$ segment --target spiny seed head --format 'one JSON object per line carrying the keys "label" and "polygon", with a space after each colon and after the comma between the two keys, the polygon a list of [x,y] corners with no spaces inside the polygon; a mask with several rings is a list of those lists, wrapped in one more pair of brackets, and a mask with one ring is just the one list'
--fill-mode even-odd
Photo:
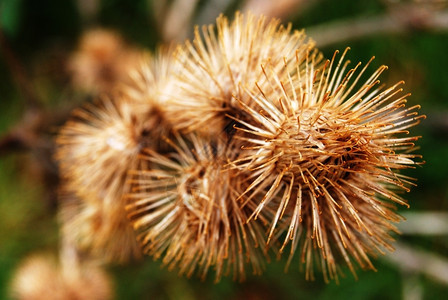
{"label": "spiny seed head", "polygon": [[215,270],[217,282],[224,275],[233,274],[234,278],[244,279],[247,264],[251,265],[255,273],[260,273],[263,265],[262,252],[258,246],[264,244],[263,231],[260,224],[256,222],[246,224],[248,208],[242,210],[236,201],[241,184],[232,171],[223,169],[225,162],[228,146],[226,142],[220,141],[210,143],[192,134],[185,139],[178,136],[176,142],[172,144],[175,150],[170,157],[162,156],[148,149],[141,157],[143,168],[132,173],[132,190],[128,197],[130,201],[127,208],[135,229],[140,232],[139,239],[142,243],[144,252],[157,258],[163,256],[163,263],[171,269],[178,266],[180,274],[190,276],[196,272],[204,278],[212,266]]}
{"label": "spiny seed head", "polygon": [[238,131],[234,137],[243,143],[241,157],[233,162],[233,169],[254,170],[248,179],[250,185],[242,194],[258,200],[258,205],[249,219],[256,219],[267,208],[277,210],[269,231],[268,244],[281,236],[284,240],[280,254],[291,241],[290,260],[297,249],[300,254],[302,263],[306,265],[307,278],[313,278],[313,263],[317,263],[323,271],[325,280],[337,278],[340,271],[336,263],[343,260],[355,275],[354,260],[363,268],[373,268],[369,258],[386,249],[392,250],[390,231],[397,231],[391,223],[400,221],[401,217],[395,213],[395,204],[407,205],[406,201],[396,194],[398,190],[408,191],[408,187],[413,184],[410,178],[395,172],[419,164],[413,160],[420,156],[410,154],[418,137],[409,137],[407,129],[419,123],[424,116],[418,116],[416,111],[420,106],[405,107],[407,95],[401,92],[400,83],[388,88],[379,87],[378,77],[386,67],[381,67],[361,85],[360,81],[369,63],[359,72],[360,64],[345,73],[348,62],[344,62],[345,52],[337,62],[336,56],[323,64],[316,64],[310,55],[302,59],[296,57],[296,67],[290,69],[286,63],[287,71],[280,76],[270,67],[265,79],[271,83],[268,88],[246,91],[260,109],[255,110],[240,101],[242,109],[252,116],[252,121],[239,120]]}
{"label": "spiny seed head", "polygon": [[131,79],[131,84],[125,84],[120,87],[120,91],[125,98],[134,102],[136,111],[146,112],[146,116],[143,118],[144,122],[143,130],[139,133],[140,145],[144,147],[149,147],[163,153],[170,148],[164,141],[164,139],[171,136],[173,127],[166,118],[165,114],[167,97],[170,95],[170,91],[176,88],[175,82],[173,79],[174,74],[178,73],[178,66],[173,63],[173,59],[174,45],[167,47],[160,47],[154,56],[148,53],[142,58],[138,67],[131,70],[129,76]]}
{"label": "spiny seed head", "polygon": [[62,128],[56,141],[58,146],[56,154],[64,184],[62,194],[68,194],[70,197],[62,197],[62,201],[72,197],[76,197],[75,205],[62,205],[70,217],[63,219],[65,233],[73,239],[81,250],[85,250],[108,261],[124,262],[140,254],[139,247],[127,217],[123,195],[129,190],[126,181],[128,171],[136,167],[138,153],[145,147],[161,150],[164,144],[161,137],[169,134],[170,128],[163,120],[160,110],[159,102],[156,101],[159,90],[165,87],[168,70],[164,52],[156,58],[148,58],[148,64],[141,63],[146,67],[140,69],[140,73],[136,72],[132,73],[133,84],[122,86],[120,93],[114,94],[112,98],[104,98],[93,104],[88,104],[74,111],[73,116]]}
{"label": "spiny seed head", "polygon": [[138,66],[130,70],[129,75],[131,79],[131,83],[127,83],[121,86],[121,92],[125,94],[127,98],[142,104],[142,106],[150,104],[157,110],[162,111],[168,94],[171,89],[175,88],[175,82],[172,77],[179,72],[179,65],[175,64],[173,56],[175,50],[174,46],[169,46],[167,47],[160,47],[155,54],[145,53],[139,62]]}
{"label": "spiny seed head", "polygon": [[125,177],[127,170],[132,167],[133,162],[140,149],[139,138],[144,125],[144,118],[139,111],[136,111],[135,104],[124,99],[114,100],[106,98],[95,104],[87,104],[82,108],[76,109],[72,115],[72,119],[68,121],[60,131],[56,141],[58,146],[55,157],[59,164],[61,175],[67,180],[69,187],[82,197],[95,191],[99,196],[113,185],[118,189],[122,189],[122,177]]}
{"label": "spiny seed head", "polygon": [[307,39],[303,32],[291,31],[291,26],[282,27],[276,19],[269,21],[264,17],[256,17],[251,14],[244,15],[237,12],[234,20],[230,24],[226,17],[220,16],[217,20],[216,32],[214,26],[203,26],[201,36],[200,29],[196,27],[194,40],[178,47],[176,57],[179,71],[176,75],[176,84],[177,88],[172,90],[170,95],[167,99],[166,116],[178,131],[196,131],[206,136],[212,136],[222,133],[231,121],[227,116],[240,117],[241,111],[233,97],[234,95],[241,101],[250,101],[242,91],[242,86],[253,85],[258,81],[261,86],[265,83],[262,70],[260,66],[269,62],[275,70],[282,71],[284,63],[283,58],[303,53],[314,44]]}
{"label": "spiny seed head", "polygon": [[[356,277],[355,267],[374,269],[369,258],[392,248],[390,231],[397,231],[393,223],[402,220],[396,212],[396,204],[408,205],[398,194],[415,183],[398,171],[418,165],[419,156],[412,154],[417,137],[409,136],[408,129],[419,123],[424,116],[418,116],[419,106],[406,107],[406,94],[402,93],[401,82],[387,88],[378,84],[385,65],[366,77],[368,65],[349,68],[344,54],[338,59],[338,52],[327,62],[303,33],[279,26],[279,21],[237,13],[232,23],[222,16],[218,18],[216,29],[212,26],[196,29],[194,40],[178,47],[174,54],[171,48],[150,58],[130,74],[134,84],[122,89],[121,97],[102,101],[100,105],[90,105],[75,112],[75,118],[66,124],[59,135],[57,155],[66,190],[80,199],[67,228],[86,222],[76,239],[95,243],[94,239],[82,239],[83,232],[91,232],[104,248],[114,237],[114,228],[120,227],[126,213],[135,230],[144,252],[156,258],[163,257],[163,263],[170,268],[178,268],[181,274],[191,275],[197,272],[205,278],[211,267],[216,270],[216,280],[232,271],[235,278],[243,279],[248,264],[257,273],[261,273],[265,252],[270,249],[281,255],[290,244],[289,265],[296,252],[305,266],[307,279],[314,278],[315,263],[322,270],[325,280],[336,279],[341,272],[339,262],[344,262]],[[117,241],[127,243],[122,235]]]}
{"label": "spiny seed head", "polygon": [[54,258],[48,255],[37,255],[35,254],[25,259],[20,265],[14,275],[11,285],[11,295],[13,299],[22,300],[33,300],[86,299],[103,300],[112,299],[112,285],[106,273],[94,265],[84,264],[77,266],[75,271],[72,269],[68,270],[58,264]]}
{"label": "spiny seed head", "polygon": [[118,201],[114,196],[106,195],[101,200],[92,195],[87,198],[90,201],[83,200],[71,193],[66,189],[62,188],[59,198],[61,204],[60,206],[59,217],[61,224],[61,230],[64,238],[76,247],[78,251],[102,262],[110,262],[123,263],[132,259],[141,258],[142,254],[139,244],[136,240],[136,236],[124,210],[123,204],[119,205],[112,201]]}
{"label": "spiny seed head", "polygon": [[[67,219],[63,226],[66,233],[74,239],[80,249],[89,250],[94,256],[99,256],[108,261],[124,262],[133,257],[139,256],[138,245],[124,209],[123,194],[127,189],[125,183],[128,170],[135,165],[137,156],[140,150],[140,134],[144,127],[145,121],[140,111],[135,111],[133,104],[119,97],[120,101],[105,99],[96,104],[89,104],[84,107],[74,111],[73,117],[60,131],[57,141],[58,146],[56,156],[64,184],[62,194],[72,195],[80,201],[75,207],[68,208],[72,217]],[[67,198],[61,197],[62,208]],[[123,239],[129,243],[122,244]]]}
{"label": "spiny seed head", "polygon": [[109,93],[117,88],[117,84],[129,81],[128,74],[129,70],[138,65],[140,54],[136,49],[129,47],[117,33],[102,29],[95,29],[86,32],[81,38],[78,49],[70,58],[68,65],[68,69],[72,76],[73,85],[82,90],[95,94]]}

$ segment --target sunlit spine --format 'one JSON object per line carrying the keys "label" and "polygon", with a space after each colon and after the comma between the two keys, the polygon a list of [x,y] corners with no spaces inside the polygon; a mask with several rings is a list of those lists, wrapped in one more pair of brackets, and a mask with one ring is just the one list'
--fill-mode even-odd
{"label": "sunlit spine", "polygon": [[338,278],[338,262],[344,261],[356,277],[354,260],[360,267],[374,269],[369,257],[393,249],[390,231],[397,231],[393,224],[403,219],[395,212],[395,204],[408,206],[407,202],[398,195],[398,191],[408,191],[414,180],[396,172],[402,169],[413,168],[419,161],[420,155],[410,154],[418,137],[410,136],[407,130],[420,122],[424,116],[418,116],[419,106],[405,107],[407,94],[403,94],[400,82],[388,88],[379,85],[379,76],[387,67],[382,66],[366,79],[362,79],[369,63],[362,69],[360,64],[347,71],[349,62],[344,60],[346,52],[338,59],[336,52],[332,59],[319,67],[315,63],[314,56],[296,57],[296,68],[290,68],[289,64],[285,62],[286,76],[281,76],[269,65],[263,70],[267,81],[271,83],[268,88],[246,89],[247,93],[261,109],[257,111],[240,100],[241,107],[251,117],[251,121],[237,120],[235,137],[243,142],[241,157],[231,164],[234,170],[252,171],[248,181],[250,185],[241,195],[255,200],[258,204],[248,220],[249,225],[265,208],[276,209],[268,235],[268,244],[276,240],[283,240],[280,253],[291,243],[290,260],[296,251],[306,268],[306,278],[313,279],[313,264],[318,263],[326,280]]}
{"label": "sunlit spine", "polygon": [[195,131],[209,137],[224,133],[233,123],[229,116],[240,117],[243,112],[239,108],[234,96],[250,105],[251,99],[242,92],[245,86],[255,86],[256,82],[263,87],[266,82],[261,71],[260,66],[269,62],[278,73],[283,71],[284,58],[296,55],[301,55],[315,44],[301,31],[292,30],[291,25],[283,27],[277,19],[268,20],[264,17],[258,17],[249,13],[245,15],[237,13],[232,23],[225,16],[220,16],[217,20],[216,28],[212,25],[195,28],[194,40],[178,47],[175,58],[178,68],[176,88],[172,90],[166,106],[166,115],[176,129],[185,132]]}
{"label": "sunlit spine", "polygon": [[224,169],[229,153],[227,142],[220,140],[213,142],[201,139],[191,133],[184,138],[178,135],[175,141],[171,142],[176,151],[169,156],[163,156],[149,149],[141,156],[141,168],[131,172],[132,191],[128,196],[129,202],[127,208],[134,227],[139,233],[138,239],[142,242],[143,251],[157,259],[161,257],[164,264],[171,269],[178,268],[180,273],[190,276],[196,273],[204,278],[212,267],[215,271],[216,282],[223,276],[232,274],[235,279],[245,279],[246,268],[252,268],[254,273],[261,273],[264,263],[264,231],[260,222],[246,223],[248,208],[240,209],[237,199],[238,191],[242,191],[240,180],[233,171]]}

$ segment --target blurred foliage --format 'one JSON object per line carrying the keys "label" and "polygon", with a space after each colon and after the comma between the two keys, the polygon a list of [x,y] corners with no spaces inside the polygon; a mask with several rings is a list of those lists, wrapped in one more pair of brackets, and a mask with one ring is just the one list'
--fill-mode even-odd
{"label": "blurred foliage", "polygon": [[0,25],[3,29],[3,30],[11,35],[17,35],[18,27],[22,19],[22,13],[21,15],[22,6],[22,0],[5,0],[1,5],[0,18]]}
{"label": "blurred foliage", "polygon": [[[427,210],[448,211],[448,129],[435,126],[432,118],[448,118],[448,96],[447,71],[448,33],[413,32],[405,35],[371,36],[352,42],[322,49],[326,56],[331,56],[335,49],[343,49],[350,45],[349,57],[354,63],[358,61],[367,62],[371,56],[376,55],[372,68],[386,63],[390,69],[383,75],[383,82],[392,83],[402,80],[406,81],[405,89],[413,94],[409,99],[410,104],[422,104],[421,113],[427,115],[428,119],[412,132],[423,137],[418,143],[426,164],[409,172],[411,176],[418,178],[418,186],[405,196],[411,202],[411,210]],[[37,91],[46,102],[57,106],[67,92],[67,83],[60,63],[75,46],[80,33],[89,26],[102,26],[119,31],[131,43],[153,49],[160,42],[151,1],[102,0],[97,18],[92,24],[84,24],[75,0],[0,0],[0,24],[11,45],[33,79]],[[283,271],[284,261],[269,264],[264,275],[257,277],[250,275],[245,283],[238,283],[226,278],[216,285],[210,277],[204,283],[196,278],[179,278],[176,273],[160,267],[161,263],[147,258],[144,262],[136,262],[128,266],[113,266],[109,268],[115,279],[117,299],[308,299],[401,299],[403,274],[397,267],[379,261],[375,262],[378,272],[359,272],[359,279],[355,280],[346,269],[347,278],[342,278],[340,284],[325,284],[319,275],[314,283],[305,281],[303,274],[294,262],[287,275]],[[43,200],[44,192],[40,182],[32,170],[32,156],[22,153],[3,155],[0,159],[0,299],[7,299],[7,284],[16,265],[23,257],[32,252],[46,250],[57,251],[58,243],[56,212]],[[375,15],[385,10],[384,1],[322,0],[292,22],[296,29],[345,18]],[[0,59],[0,133],[4,133],[19,120],[24,107],[24,101],[11,78],[10,71],[4,61]],[[420,237],[398,237],[409,244],[446,255],[448,251],[448,238]],[[448,292],[448,288],[422,276],[418,276],[425,299],[440,299]],[[201,6],[207,1],[200,1]]]}
{"label": "blurred foliage", "polygon": [[376,0],[354,1],[345,0],[343,1],[322,0],[316,5],[312,6],[305,13],[301,14],[299,18],[293,21],[295,27],[302,28],[306,28],[307,26],[316,25],[331,21],[354,17],[362,17],[374,15],[377,13],[384,11],[384,2]]}

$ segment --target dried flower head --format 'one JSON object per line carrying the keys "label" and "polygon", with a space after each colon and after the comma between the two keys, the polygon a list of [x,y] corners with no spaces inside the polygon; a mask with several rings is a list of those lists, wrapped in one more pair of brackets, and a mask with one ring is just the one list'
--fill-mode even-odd
{"label": "dried flower head", "polygon": [[162,257],[165,265],[189,276],[197,272],[205,278],[211,267],[216,270],[216,280],[230,273],[242,280],[248,264],[257,273],[261,273],[265,253],[271,247],[280,254],[291,245],[288,266],[297,251],[310,279],[314,278],[314,263],[322,270],[325,280],[337,279],[341,271],[338,264],[343,261],[355,276],[357,267],[374,269],[369,258],[392,248],[390,232],[397,231],[393,223],[402,220],[396,212],[396,204],[408,205],[398,194],[409,189],[414,181],[398,171],[418,165],[419,156],[411,153],[418,137],[409,136],[408,129],[419,123],[424,116],[418,116],[418,106],[406,107],[406,94],[402,93],[401,82],[389,87],[380,86],[378,78],[387,67],[383,66],[364,79],[369,63],[362,68],[359,64],[350,70],[344,54],[326,61],[305,34],[279,25],[279,21],[237,13],[232,23],[222,16],[218,18],[216,32],[213,26],[203,27],[201,36],[197,28],[194,40],[178,47],[175,53],[169,48],[143,62],[130,74],[131,84],[121,90],[121,96],[76,110],[73,119],[66,124],[59,134],[57,154],[67,193],[75,197],[66,210],[65,233],[86,247],[121,259],[135,247],[126,218],[130,219],[145,253],[157,258]]}
{"label": "dried flower head", "polygon": [[130,83],[124,84],[120,86],[120,92],[127,99],[139,104],[139,110],[143,111],[147,111],[147,116],[145,119],[145,128],[142,134],[142,140],[144,140],[144,146],[149,147],[158,151],[166,151],[169,146],[164,142],[164,138],[171,136],[172,126],[166,118],[165,114],[166,106],[166,99],[170,96],[170,91],[176,88],[176,83],[173,79],[174,74],[178,73],[178,65],[173,63],[174,61],[173,57],[174,47],[169,45],[168,47],[160,47],[154,55],[147,54],[140,62],[140,64],[129,72]]}
{"label": "dried flower head", "polygon": [[146,53],[135,67],[130,70],[129,73],[130,82],[121,86],[121,90],[128,98],[141,103],[151,103],[152,106],[162,111],[167,97],[169,95],[169,91],[175,88],[175,82],[172,77],[179,72],[179,65],[174,63],[174,57],[175,47],[171,45],[166,47],[160,47],[153,56],[152,54]]}
{"label": "dried flower head", "polygon": [[388,88],[378,87],[378,77],[387,68],[383,65],[361,84],[362,76],[369,64],[360,70],[360,64],[346,73],[348,61],[344,62],[345,52],[337,62],[337,54],[323,65],[316,65],[313,56],[296,57],[296,68],[290,68],[280,77],[272,67],[264,73],[267,81],[271,83],[268,87],[246,91],[262,110],[254,110],[240,100],[241,106],[252,118],[251,123],[240,120],[235,137],[243,141],[242,157],[233,162],[233,169],[254,170],[248,179],[250,186],[242,193],[259,202],[248,221],[255,219],[268,207],[277,211],[271,223],[267,243],[282,236],[284,241],[280,253],[289,242],[292,242],[290,259],[296,250],[300,253],[302,263],[306,264],[307,278],[313,278],[313,263],[317,263],[323,271],[325,279],[337,279],[339,271],[337,264],[340,260],[344,261],[355,275],[354,259],[362,268],[374,268],[369,257],[386,249],[392,250],[390,231],[397,231],[393,223],[402,219],[395,211],[395,204],[407,205],[406,201],[396,194],[399,189],[407,192],[412,180],[396,170],[414,167],[418,155],[410,154],[418,137],[409,136],[407,129],[419,123],[424,116],[417,116],[419,106],[405,107],[407,94],[402,93],[401,82]]}
{"label": "dried flower head", "polygon": [[25,259],[21,264],[15,274],[11,286],[11,295],[13,299],[22,300],[55,300],[66,299],[85,300],[89,299],[98,300],[103,300],[112,299],[112,286],[107,274],[97,267],[87,264],[82,265],[74,269],[67,269],[57,264],[56,260],[50,256],[34,255]]}
{"label": "dried flower head", "polygon": [[[69,178],[68,184],[74,186],[77,194],[83,195],[96,191],[100,194],[113,185],[121,185],[121,176],[125,176],[126,172],[132,165],[134,158],[140,150],[139,138],[144,128],[144,117],[141,112],[137,110],[135,103],[122,99],[113,100],[105,98],[95,104],[87,104],[83,107],[73,111],[71,118],[60,131],[57,141],[58,147],[56,155],[63,176]],[[122,175],[117,177],[117,173]]]}
{"label": "dried flower head", "polygon": [[[116,195],[108,195],[101,199],[95,198],[94,195],[82,199],[87,199],[90,201],[82,200],[76,196],[63,186],[59,196],[60,204],[59,218],[61,222],[61,231],[64,238],[72,243],[80,253],[84,253],[89,255],[89,257],[96,258],[108,262],[117,262],[121,263],[126,262],[132,258],[141,258],[141,251],[132,227],[129,222],[122,203],[120,199],[115,199]],[[112,199],[119,202],[111,204],[107,202]]]}
{"label": "dried flower head", "polygon": [[117,84],[129,81],[128,74],[130,70],[138,65],[140,58],[139,51],[127,45],[117,33],[102,29],[94,29],[86,32],[81,38],[78,49],[69,60],[68,68],[71,73],[74,86],[78,88],[95,94],[108,93],[115,89]]}
{"label": "dried flower head", "polygon": [[168,156],[163,156],[147,148],[142,158],[142,165],[140,170],[132,172],[132,191],[128,197],[130,201],[127,208],[135,229],[140,232],[139,239],[142,243],[144,252],[156,258],[163,256],[163,263],[171,269],[178,267],[179,273],[190,276],[196,271],[204,278],[212,266],[216,272],[216,281],[220,280],[221,276],[233,273],[234,278],[244,279],[246,264],[250,264],[255,273],[261,273],[263,263],[262,252],[258,246],[264,243],[264,231],[257,222],[246,224],[248,205],[247,209],[241,209],[236,201],[241,182],[231,170],[223,170],[229,146],[225,142],[219,141],[211,143],[190,133],[187,140],[177,135],[176,143],[171,142],[175,152]]}
{"label": "dried flower head", "polygon": [[[73,112],[73,116],[60,131],[57,141],[58,148],[56,154],[64,184],[62,194],[69,195],[61,200],[70,202],[63,206],[67,217],[63,217],[64,231],[76,241],[80,248],[102,256],[107,260],[122,262],[139,255],[139,247],[128,221],[124,207],[123,194],[127,192],[126,177],[129,170],[136,167],[138,153],[144,146],[163,151],[162,136],[169,136],[170,126],[164,121],[160,111],[161,103],[158,96],[169,82],[168,78],[171,64],[167,62],[172,52],[168,49],[159,53],[155,58],[150,56],[141,60],[138,69],[130,73],[131,83],[120,85],[120,93],[114,94],[112,99],[104,98],[93,104],[87,104]],[[73,197],[78,200],[70,201]]]}
{"label": "dried flower head", "polygon": [[279,72],[283,71],[284,57],[289,57],[306,52],[308,48],[313,46],[313,42],[307,40],[303,32],[291,31],[291,26],[285,27],[279,25],[279,20],[267,21],[265,17],[256,17],[251,14],[244,15],[237,13],[231,25],[226,17],[222,16],[218,17],[216,32],[212,25],[202,27],[202,37],[197,27],[194,40],[178,48],[176,58],[179,65],[178,70],[176,88],[171,91],[171,97],[167,98],[166,115],[175,128],[182,131],[197,131],[206,136],[212,136],[222,133],[232,122],[226,115],[238,116],[242,113],[233,97],[237,97],[241,101],[245,101],[249,104],[250,98],[245,98],[241,86],[258,84],[262,86],[265,82],[262,71],[260,67],[268,62]]}
{"label": "dried flower head", "polygon": [[[127,173],[135,164],[137,155],[140,150],[140,137],[144,127],[144,118],[135,108],[133,103],[120,98],[120,101],[105,99],[96,105],[90,104],[74,111],[72,120],[68,121],[61,130],[57,139],[58,148],[55,156],[59,163],[60,172],[65,184],[63,193],[72,194],[82,200],[69,214],[79,212],[76,216],[64,220],[72,220],[67,224],[69,232],[76,236],[80,233],[86,233],[85,238],[76,238],[77,241],[87,240],[92,242],[90,247],[93,253],[110,254],[105,259],[122,261],[138,254],[138,246],[127,220],[122,197],[127,188],[125,184]],[[128,244],[117,244],[123,240],[115,238],[117,231],[122,235],[131,234]],[[90,220],[81,227],[75,224]],[[104,244],[111,246],[109,250],[103,248]],[[89,227],[91,231],[81,230]],[[115,254],[111,249],[118,249]],[[101,233],[100,237],[94,233]]]}

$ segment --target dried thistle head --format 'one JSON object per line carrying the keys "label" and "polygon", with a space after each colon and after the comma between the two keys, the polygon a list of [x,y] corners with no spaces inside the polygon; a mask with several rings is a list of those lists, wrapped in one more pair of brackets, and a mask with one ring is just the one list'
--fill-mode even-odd
{"label": "dried thistle head", "polygon": [[241,117],[242,112],[233,97],[237,97],[241,101],[246,101],[248,105],[251,99],[246,97],[242,90],[242,86],[258,84],[262,86],[266,83],[260,66],[268,63],[279,72],[283,71],[284,57],[290,57],[307,51],[314,44],[301,32],[291,30],[291,26],[285,27],[279,25],[279,20],[274,19],[269,21],[264,17],[256,17],[250,13],[245,15],[237,13],[234,20],[230,23],[226,17],[220,16],[217,20],[216,33],[214,26],[204,26],[201,33],[196,27],[194,40],[179,47],[176,55],[178,70],[176,88],[171,91],[171,95],[167,99],[165,111],[166,116],[176,129],[185,132],[196,131],[206,136],[213,136],[220,134],[231,126],[232,120],[226,116]]}
{"label": "dried thistle head", "polygon": [[[61,231],[64,238],[76,247],[77,251],[81,253],[86,254],[91,258],[100,260],[102,262],[114,262],[123,263],[133,259],[141,258],[142,255],[139,243],[136,240],[136,236],[124,210],[124,206],[116,195],[106,195],[101,199],[95,198],[95,195],[82,199],[78,197],[72,192],[62,186],[59,198],[60,202],[59,217],[61,224]],[[120,202],[110,204],[113,200]]]}
{"label": "dried thistle head", "polygon": [[142,139],[145,140],[144,146],[163,152],[170,147],[164,142],[164,138],[170,137],[172,132],[172,125],[166,118],[165,113],[167,104],[166,100],[170,95],[170,91],[176,88],[176,81],[173,80],[174,74],[178,73],[178,66],[174,63],[173,54],[175,49],[173,45],[165,47],[160,47],[154,55],[147,53],[140,62],[138,66],[132,69],[129,73],[130,82],[120,86],[120,93],[126,98],[138,104],[138,110],[143,111],[147,111],[147,115],[145,119],[145,126]]}
{"label": "dried thistle head", "polygon": [[144,252],[156,258],[163,256],[163,263],[171,269],[178,268],[180,273],[190,276],[196,272],[204,278],[212,267],[216,272],[216,282],[222,277],[232,272],[234,279],[244,280],[246,265],[250,265],[255,273],[261,273],[263,264],[263,250],[259,246],[264,244],[263,228],[256,221],[246,225],[248,207],[242,210],[236,201],[242,180],[235,178],[235,172],[222,168],[226,163],[229,144],[220,140],[212,142],[199,138],[193,133],[184,138],[178,135],[175,143],[171,142],[175,151],[169,156],[163,156],[149,149],[141,157],[141,169],[132,172],[132,187],[127,207],[131,221],[138,233]]}
{"label": "dried thistle head", "polygon": [[126,171],[140,150],[139,139],[144,128],[144,115],[136,109],[136,104],[126,99],[113,99],[105,98],[94,104],[87,104],[83,107],[73,111],[71,119],[61,128],[56,142],[58,146],[55,158],[59,163],[62,176],[68,179],[68,184],[73,186],[79,195],[88,194],[93,190],[98,191],[99,195],[113,184],[120,185],[121,181],[120,177],[125,176]]}
{"label": "dried thistle head", "polygon": [[65,269],[57,263],[55,259],[50,256],[40,255],[34,255],[25,259],[18,268],[14,275],[11,285],[11,295],[13,299],[22,300],[51,300],[68,299],[85,300],[89,299],[102,300],[112,299],[112,285],[106,273],[97,267],[89,264],[84,264],[75,269]]}
{"label": "dried thistle head", "polygon": [[[88,249],[94,254],[101,254],[106,260],[123,262],[132,257],[138,256],[138,244],[126,216],[123,196],[127,191],[126,179],[128,171],[136,167],[138,154],[144,146],[163,151],[162,136],[169,135],[170,127],[164,120],[160,109],[159,92],[169,85],[169,76],[170,64],[166,62],[171,53],[162,52],[156,57],[148,57],[140,61],[140,67],[131,73],[131,83],[119,85],[120,93],[114,94],[112,98],[103,98],[93,104],[87,104],[73,112],[72,117],[61,129],[56,142],[58,146],[55,157],[59,164],[61,176],[64,184],[62,193],[75,196],[78,200],[76,205],[66,208],[69,218],[63,218],[65,231],[76,241],[81,249]],[[77,226],[85,222],[81,227]]]}
{"label": "dried thistle head", "polygon": [[109,93],[116,88],[117,84],[129,81],[128,74],[130,70],[138,65],[140,59],[140,55],[139,51],[129,46],[125,42],[117,33],[103,29],[95,29],[86,32],[81,38],[77,51],[73,54],[68,63],[68,69],[71,73],[74,86],[82,90],[90,92],[94,94]]}
{"label": "dried thistle head", "polygon": [[[173,59],[172,50],[162,51],[131,73],[132,84],[122,90],[121,97],[75,111],[75,119],[66,124],[59,135],[57,156],[67,191],[78,197],[66,226],[76,239],[99,252],[114,253],[130,236],[125,234],[130,227],[121,227],[127,213],[145,253],[157,258],[162,257],[165,265],[189,276],[197,272],[205,278],[211,267],[216,270],[216,280],[232,272],[235,278],[243,279],[248,264],[259,274],[267,249],[280,244],[279,255],[291,244],[288,267],[297,250],[306,269],[306,278],[314,278],[314,263],[322,270],[325,280],[336,279],[341,272],[338,264],[343,261],[355,276],[357,267],[374,269],[370,257],[393,249],[390,233],[401,218],[396,212],[396,204],[408,205],[398,194],[413,185],[413,180],[399,173],[400,169],[413,168],[420,156],[412,154],[417,137],[409,136],[408,129],[420,122],[416,106],[406,108],[406,96],[398,83],[388,88],[379,85],[379,76],[387,68],[383,66],[363,80],[368,64],[362,68],[360,64],[349,70],[344,54],[325,61],[303,33],[279,26],[278,20],[267,22],[264,17],[237,14],[232,24],[223,16],[218,19],[216,33],[213,26],[203,28],[202,37],[197,28],[194,41],[178,47]],[[125,229],[116,240],[117,228]],[[262,223],[270,226],[265,235]]]}
{"label": "dried thistle head", "polygon": [[382,66],[363,82],[362,76],[369,64],[360,70],[360,64],[347,72],[348,61],[344,62],[345,52],[339,60],[336,54],[323,65],[317,65],[311,56],[296,57],[296,68],[290,68],[279,77],[273,68],[265,72],[266,80],[271,83],[268,88],[250,89],[246,91],[262,110],[253,110],[241,100],[241,106],[252,118],[251,123],[240,120],[235,137],[243,142],[241,157],[233,162],[233,168],[252,172],[248,179],[249,187],[241,194],[258,200],[258,205],[248,220],[254,220],[267,209],[277,210],[269,231],[268,241],[283,239],[280,254],[291,241],[290,261],[295,252],[299,252],[301,263],[306,264],[306,278],[313,278],[314,262],[321,268],[325,279],[337,279],[340,272],[337,264],[343,260],[355,275],[354,260],[360,267],[374,269],[369,257],[384,253],[384,249],[392,250],[390,231],[397,231],[393,223],[402,219],[396,212],[395,204],[409,206],[397,193],[408,190],[413,180],[397,171],[416,166],[419,155],[410,154],[418,137],[410,136],[407,130],[418,123],[425,116],[418,116],[419,106],[405,107],[407,94],[402,93],[401,82],[388,88],[379,85],[379,76],[387,67]]}
{"label": "dried thistle head", "polygon": [[179,72],[179,66],[174,63],[174,55],[175,49],[174,45],[170,45],[158,48],[155,54],[145,53],[137,66],[136,66],[130,70],[129,75],[131,82],[121,86],[121,90],[128,98],[141,103],[149,103],[160,110],[162,110],[168,95],[168,91],[174,88],[176,81],[173,80],[173,76]]}
{"label": "dried thistle head", "polygon": [[[58,148],[55,156],[59,163],[60,172],[64,183],[62,194],[72,195],[81,200],[75,209],[71,209],[70,214],[78,214],[64,220],[70,220],[65,226],[68,233],[75,237],[83,249],[89,248],[93,253],[106,254],[105,259],[115,261],[124,261],[138,253],[138,245],[126,217],[122,196],[127,188],[125,184],[127,172],[135,164],[137,156],[140,150],[140,139],[144,126],[144,119],[131,103],[124,99],[117,100],[104,99],[97,105],[90,104],[73,112],[74,118],[67,122],[60,131],[57,141]],[[122,235],[130,234],[129,244],[123,245],[119,243],[123,240],[115,238],[117,231]],[[61,200],[63,206],[67,198],[63,196]],[[85,241],[91,241],[91,245],[86,247]],[[103,245],[108,245],[110,249],[102,249]],[[78,227],[79,223],[86,222],[82,227]],[[78,236],[82,233],[87,235],[83,237]],[[94,235],[101,232],[102,236]],[[85,232],[84,228],[91,228]]]}

